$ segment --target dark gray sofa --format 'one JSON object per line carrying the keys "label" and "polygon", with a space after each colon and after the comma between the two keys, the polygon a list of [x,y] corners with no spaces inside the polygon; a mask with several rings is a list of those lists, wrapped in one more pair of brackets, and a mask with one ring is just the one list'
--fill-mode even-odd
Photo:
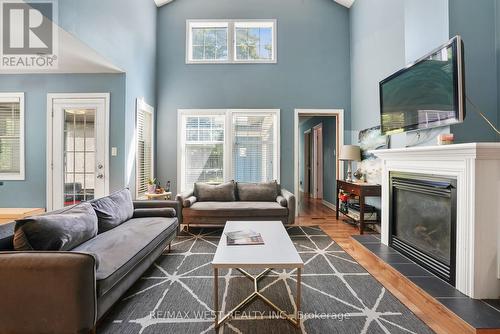
{"label": "dark gray sofa", "polygon": [[178,194],[176,198],[183,210],[179,215],[182,224],[186,224],[188,229],[190,225],[204,226],[223,225],[228,221],[234,220],[271,221],[282,221],[285,225],[294,224],[296,203],[295,196],[290,192],[281,188],[279,184],[275,182],[253,184],[230,181],[225,183],[216,185],[203,183],[196,183],[193,190]]}
{"label": "dark gray sofa", "polygon": [[[179,223],[176,214],[178,210],[178,203],[174,201],[134,201],[124,205],[111,198],[103,198],[98,204],[92,203],[97,215],[99,227],[99,233],[88,240],[68,250],[60,251],[33,250],[29,251],[15,251],[13,246],[19,247],[19,235],[23,222],[19,222],[14,234],[14,223],[0,226],[0,296],[5,306],[0,313],[0,333],[87,333],[95,330],[96,323],[110,308],[132,285],[169,245],[178,233]],[[115,218],[113,212],[127,219],[113,227],[109,224]],[[131,217],[123,216],[124,207],[128,207],[132,210]],[[31,235],[30,244],[37,244],[36,236]],[[28,224],[35,227],[40,221],[34,223],[28,219]],[[102,232],[100,228],[108,223]],[[30,235],[29,228],[24,230]],[[65,234],[63,243],[68,239]],[[72,233],[78,237],[81,233]],[[45,217],[51,217],[49,212]]]}

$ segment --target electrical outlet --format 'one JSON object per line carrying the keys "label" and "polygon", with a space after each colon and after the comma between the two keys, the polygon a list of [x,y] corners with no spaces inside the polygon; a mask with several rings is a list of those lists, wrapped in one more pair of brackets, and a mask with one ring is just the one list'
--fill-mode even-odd
{"label": "electrical outlet", "polygon": [[117,156],[117,147],[112,147],[111,150],[111,156]]}

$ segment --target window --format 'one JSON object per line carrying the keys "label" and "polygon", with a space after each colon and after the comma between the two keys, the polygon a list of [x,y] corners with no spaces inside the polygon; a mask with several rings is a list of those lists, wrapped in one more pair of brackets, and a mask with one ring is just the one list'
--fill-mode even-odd
{"label": "window", "polygon": [[24,167],[24,93],[0,93],[0,180],[24,180],[25,174]]}
{"label": "window", "polygon": [[137,100],[136,132],[136,141],[137,145],[136,150],[136,198],[142,198],[147,191],[148,181],[154,178],[154,149],[153,145],[154,141],[154,112],[153,108],[145,103],[141,100]]}
{"label": "window", "polygon": [[243,182],[260,182],[273,180],[274,156],[275,137],[274,134],[274,116],[271,114],[255,115],[235,113],[232,119],[232,139],[233,143],[232,166],[234,179]]}
{"label": "window", "polygon": [[207,62],[226,61],[228,60],[228,24],[225,22],[204,22],[206,23],[198,22],[192,22],[190,28],[190,38],[191,42],[190,55],[190,59],[194,61],[203,61]]}
{"label": "window", "polygon": [[273,22],[237,22],[234,24],[235,30],[235,61],[268,61],[273,59],[273,53],[274,49],[273,44]]}
{"label": "window", "polygon": [[208,182],[219,183],[230,180],[242,182],[261,182],[279,180],[279,110],[181,110],[179,116],[179,139],[180,147],[178,161],[178,179],[180,183],[180,191],[191,189],[195,182]]}
{"label": "window", "polygon": [[276,63],[276,20],[248,20],[244,21],[228,20],[205,21],[199,20],[187,20],[186,47],[186,63]]}

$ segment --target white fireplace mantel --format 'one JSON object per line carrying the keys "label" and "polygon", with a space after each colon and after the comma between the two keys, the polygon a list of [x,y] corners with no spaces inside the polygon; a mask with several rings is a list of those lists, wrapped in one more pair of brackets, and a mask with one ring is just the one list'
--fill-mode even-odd
{"label": "white fireplace mantel", "polygon": [[403,172],[416,173],[457,178],[457,215],[456,238],[456,288],[463,293],[473,298],[499,298],[500,292],[500,143],[468,143],[442,146],[417,147],[398,149],[377,150],[371,152],[382,160],[382,219],[381,228],[382,242],[388,246],[389,240],[389,184],[391,172]]}

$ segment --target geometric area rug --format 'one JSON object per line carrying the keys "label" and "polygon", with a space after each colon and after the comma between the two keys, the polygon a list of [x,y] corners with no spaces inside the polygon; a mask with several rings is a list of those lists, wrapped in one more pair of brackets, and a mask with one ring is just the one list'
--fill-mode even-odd
{"label": "geometric area rug", "polygon": [[[364,333],[371,334],[386,333],[433,333],[431,329],[418,318],[318,227],[295,226],[286,229],[305,264],[302,275],[301,328],[296,328],[276,314],[263,302],[256,300],[219,329],[216,333]],[[215,229],[191,228],[189,233],[183,231],[172,243],[171,252],[165,252],[131,288],[100,323],[97,329],[98,333],[146,334],[161,333],[215,333],[213,322],[213,272],[210,264],[223,230]],[[295,270],[280,270],[271,270],[259,283],[260,292],[281,308],[292,314],[295,310],[296,276]],[[253,283],[236,270],[219,270],[219,309],[230,310],[253,292]]]}

